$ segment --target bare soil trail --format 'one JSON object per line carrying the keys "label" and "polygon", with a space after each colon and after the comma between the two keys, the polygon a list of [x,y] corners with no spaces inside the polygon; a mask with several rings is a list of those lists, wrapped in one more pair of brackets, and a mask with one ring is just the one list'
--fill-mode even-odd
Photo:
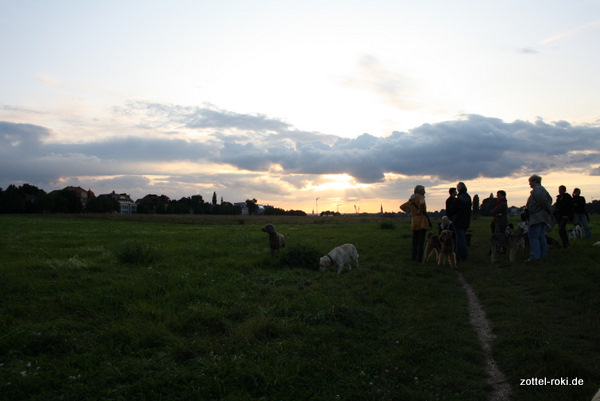
{"label": "bare soil trail", "polygon": [[492,401],[506,401],[510,400],[511,387],[493,357],[492,348],[492,343],[495,337],[492,331],[490,322],[487,320],[486,315],[471,285],[466,281],[461,273],[457,272],[458,278],[468,297],[470,322],[476,331],[478,335],[485,358],[485,368],[488,375],[488,383],[492,386],[493,390],[489,398]]}

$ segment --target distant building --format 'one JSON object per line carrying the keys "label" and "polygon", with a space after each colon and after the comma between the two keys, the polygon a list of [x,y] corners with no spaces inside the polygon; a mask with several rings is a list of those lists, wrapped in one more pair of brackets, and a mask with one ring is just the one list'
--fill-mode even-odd
{"label": "distant building", "polygon": [[[250,214],[250,210],[247,202],[238,202],[233,204],[235,207],[239,207],[241,211],[240,215],[248,215]],[[264,205],[256,204],[256,208],[253,212],[253,214],[259,215],[263,215],[265,213],[265,209],[270,207],[272,207],[268,205]]]}
{"label": "distant building", "polygon": [[239,207],[241,211],[241,215],[249,215],[249,210],[247,205],[246,202],[238,202],[233,204],[235,205],[233,206]]}
{"label": "distant building", "polygon": [[137,211],[137,206],[135,202],[131,199],[129,195],[124,193],[122,194],[116,194],[114,190],[112,193],[99,195],[99,197],[107,197],[112,198],[118,201],[120,206],[120,214],[135,214]]}
{"label": "distant building", "polygon": [[80,199],[84,209],[89,199],[95,198],[95,194],[90,190],[86,190],[80,187],[68,186],[63,189],[63,190],[67,190],[75,192],[78,198]]}
{"label": "distant building", "polygon": [[165,195],[148,194],[143,199],[139,199],[135,202],[140,208],[140,213],[162,213],[166,212],[169,205],[171,201],[169,197]]}

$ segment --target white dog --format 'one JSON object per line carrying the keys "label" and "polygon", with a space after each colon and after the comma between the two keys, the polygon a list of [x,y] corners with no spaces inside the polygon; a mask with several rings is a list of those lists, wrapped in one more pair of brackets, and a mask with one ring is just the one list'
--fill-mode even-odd
{"label": "white dog", "polygon": [[576,225],[573,229],[569,230],[568,234],[569,238],[569,239],[574,240],[581,239],[582,237],[581,227],[578,225]]}
{"label": "white dog", "polygon": [[351,270],[353,266],[358,268],[358,252],[353,244],[344,244],[333,249],[326,255],[320,258],[319,267],[321,271],[325,271],[332,266],[336,265],[338,274],[341,273],[345,265],[348,265],[348,269]]}

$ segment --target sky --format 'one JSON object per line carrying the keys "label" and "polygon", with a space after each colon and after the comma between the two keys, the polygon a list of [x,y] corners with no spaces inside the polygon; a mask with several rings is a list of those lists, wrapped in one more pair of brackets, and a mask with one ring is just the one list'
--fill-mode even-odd
{"label": "sky", "polygon": [[208,202],[215,191],[218,198],[232,203],[250,199],[287,210],[357,212],[396,212],[418,184],[426,186],[428,210],[442,210],[449,188],[462,181],[482,199],[503,188],[511,205],[524,206],[529,193],[527,177],[537,173],[552,196],[563,183],[569,192],[578,186],[589,203],[600,198],[600,0],[416,1],[393,0],[345,1],[190,0],[0,1],[0,188],[27,183],[48,191],[76,185],[97,193],[127,193],[135,200],[152,193],[176,199],[199,194]]}

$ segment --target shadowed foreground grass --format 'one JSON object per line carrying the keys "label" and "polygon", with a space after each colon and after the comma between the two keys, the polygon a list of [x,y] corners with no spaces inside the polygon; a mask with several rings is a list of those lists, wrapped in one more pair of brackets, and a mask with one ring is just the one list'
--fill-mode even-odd
{"label": "shadowed foreground grass", "polygon": [[[361,217],[321,219],[316,217],[271,219],[287,239],[288,247],[277,258],[270,257],[266,235],[259,230],[266,218],[195,219],[191,216],[129,218],[33,216],[0,216],[0,399],[15,400],[313,400],[483,400],[489,392],[477,335],[469,324],[466,295],[449,267],[415,265],[409,259],[410,225],[404,220],[381,220]],[[488,221],[474,221],[472,259],[460,268],[476,291],[497,333],[493,354],[513,386],[513,399],[589,399],[600,384],[599,364],[598,283],[599,266],[589,242],[556,252],[544,265],[510,264],[502,259],[491,267],[487,254]],[[340,275],[316,271],[317,257],[345,242],[355,243],[360,255],[360,268]],[[519,379],[537,376],[583,378],[584,387],[519,387]]]}

